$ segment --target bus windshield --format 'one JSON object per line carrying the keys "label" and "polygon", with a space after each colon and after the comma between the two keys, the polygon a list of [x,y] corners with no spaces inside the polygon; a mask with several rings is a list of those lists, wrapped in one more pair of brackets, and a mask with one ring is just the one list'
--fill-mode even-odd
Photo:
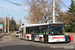
{"label": "bus windshield", "polygon": [[49,31],[51,32],[48,34],[53,35],[64,35],[64,25],[50,25]]}

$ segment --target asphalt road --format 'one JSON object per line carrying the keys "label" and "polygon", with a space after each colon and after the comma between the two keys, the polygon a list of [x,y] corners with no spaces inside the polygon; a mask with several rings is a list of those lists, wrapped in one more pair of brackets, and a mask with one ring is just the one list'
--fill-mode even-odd
{"label": "asphalt road", "polygon": [[[19,45],[17,46],[12,46],[0,47],[0,50],[69,50],[67,49],[57,49],[46,47],[41,47],[43,46],[39,47],[40,46],[36,47],[38,46],[26,45]],[[73,48],[73,50],[74,50],[74,49]]]}
{"label": "asphalt road", "polygon": [[[11,41],[7,41],[4,43],[0,43],[0,50],[51,50],[49,49],[54,50],[69,50],[67,49],[72,50],[70,49],[75,50],[74,47],[75,47],[75,43],[52,43],[54,44],[43,43],[30,41],[21,40],[17,37],[14,36],[16,35],[6,35],[8,38],[9,39],[11,39]],[[9,36],[10,37],[8,37],[8,36]]]}

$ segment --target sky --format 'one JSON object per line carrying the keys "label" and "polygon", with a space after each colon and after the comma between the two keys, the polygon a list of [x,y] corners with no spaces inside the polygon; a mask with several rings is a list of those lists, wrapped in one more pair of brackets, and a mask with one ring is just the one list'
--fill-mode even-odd
{"label": "sky", "polygon": [[[21,18],[22,22],[22,23],[26,24],[28,23],[25,23],[24,16],[27,16],[28,14],[29,7],[25,6],[21,7],[17,7],[19,6],[13,4],[9,2],[7,2],[7,0],[0,0],[0,17],[4,17],[3,18],[6,16],[10,17],[8,18],[14,17],[15,21],[18,23]],[[66,7],[64,7],[63,6],[62,11],[66,11],[68,9],[67,6],[68,8],[71,3],[71,0],[64,0],[64,5],[65,3]],[[11,2],[23,4],[25,2],[22,0],[8,0],[11,1]],[[20,9],[24,9],[28,11],[24,11]],[[2,8],[2,9],[1,10],[1,8]]]}

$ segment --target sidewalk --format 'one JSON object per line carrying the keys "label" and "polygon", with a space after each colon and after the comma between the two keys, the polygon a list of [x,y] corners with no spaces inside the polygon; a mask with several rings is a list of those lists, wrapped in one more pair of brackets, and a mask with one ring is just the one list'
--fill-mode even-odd
{"label": "sidewalk", "polygon": [[0,33],[0,39],[4,34],[5,33]]}
{"label": "sidewalk", "polygon": [[11,35],[10,37],[9,34],[7,34],[5,35],[1,38],[0,39],[0,43],[8,42],[12,41]]}

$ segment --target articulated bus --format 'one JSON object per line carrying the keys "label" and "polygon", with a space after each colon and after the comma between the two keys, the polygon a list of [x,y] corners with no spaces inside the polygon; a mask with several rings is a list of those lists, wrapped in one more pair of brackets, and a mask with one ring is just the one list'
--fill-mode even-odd
{"label": "articulated bus", "polygon": [[19,28],[19,31],[21,35],[19,37],[26,40],[38,41],[43,42],[65,42],[65,34],[64,23],[51,23],[49,24],[34,24],[22,26]]}

